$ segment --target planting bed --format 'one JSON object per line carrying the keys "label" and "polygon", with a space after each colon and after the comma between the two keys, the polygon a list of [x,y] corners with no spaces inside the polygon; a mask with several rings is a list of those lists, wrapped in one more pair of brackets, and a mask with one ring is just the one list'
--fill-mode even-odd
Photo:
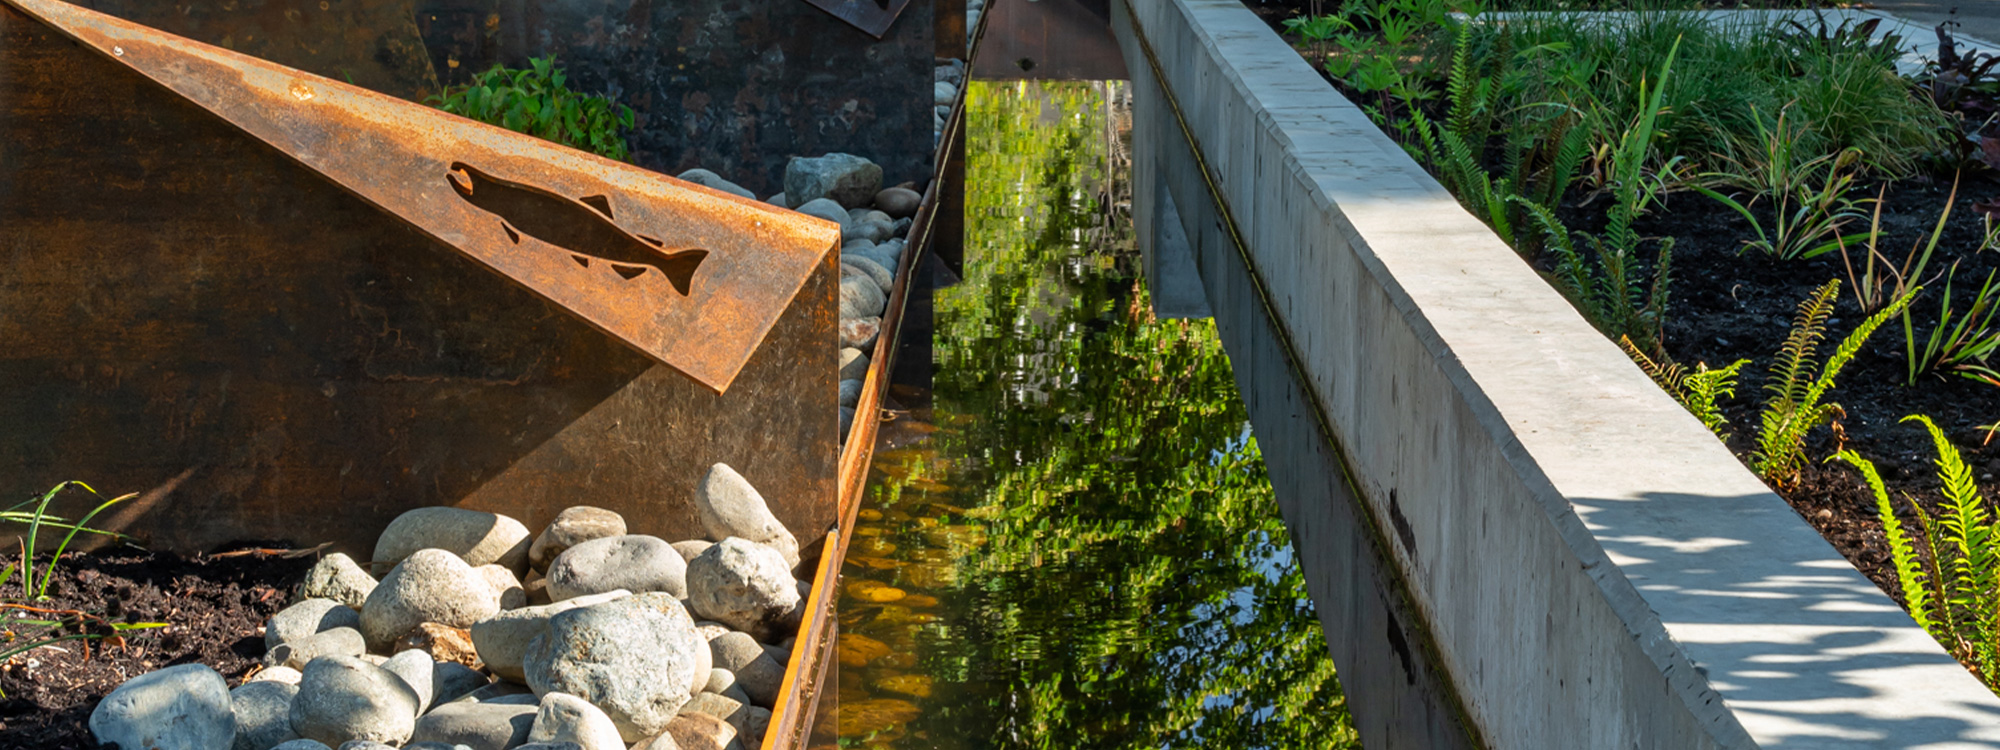
{"label": "planting bed", "polygon": [[[74,609],[137,622],[167,622],[170,628],[129,632],[125,647],[104,647],[92,640],[89,659],[75,640],[36,650],[0,665],[0,750],[98,747],[84,723],[100,698],[130,677],[163,667],[194,662],[208,664],[233,681],[256,667],[264,652],[263,638],[254,635],[260,624],[290,601],[287,592],[317,560],[311,553],[295,557],[249,552],[278,545],[237,545],[213,555],[193,557],[120,548],[64,557],[49,587],[50,600],[33,605],[47,609]],[[22,601],[18,579],[0,588],[0,599]]]}
{"label": "planting bed", "polygon": [[[1932,437],[1921,425],[1900,421],[1909,414],[1930,417],[1961,453],[1977,487],[1989,500],[2000,487],[2000,442],[1988,427],[2000,422],[2000,385],[1978,381],[1945,367],[1911,377],[1905,347],[1911,337],[1919,355],[1939,323],[1949,278],[1953,325],[1964,317],[1983,281],[2000,270],[2000,249],[1988,241],[1988,211],[2000,206],[2000,140],[1990,118],[1994,84],[1980,74],[1973,77],[1983,92],[1951,100],[1943,111],[1963,117],[1957,125],[1940,118],[1930,131],[1910,129],[1911,121],[1836,98],[1814,99],[1814,71],[1852,69],[1848,67],[1815,68],[1810,58],[1826,45],[1849,55],[1867,41],[1830,22],[1816,29],[1801,26],[1789,50],[1800,57],[1792,80],[1780,75],[1772,86],[1795,118],[1818,118],[1787,137],[1785,120],[1769,116],[1781,134],[1777,140],[1730,141],[1716,102],[1755,114],[1755,95],[1698,98],[1673,113],[1689,130],[1649,133],[1637,117],[1599,108],[1604,98],[1643,98],[1671,54],[1667,44],[1633,46],[1634,69],[1622,79],[1632,91],[1609,97],[1600,93],[1570,94],[1583,86],[1553,87],[1554,95],[1594,129],[1577,177],[1551,199],[1536,198],[1521,179],[1492,191],[1543,202],[1595,273],[1605,270],[1593,242],[1614,242],[1620,139],[1636,132],[1649,147],[1639,181],[1654,180],[1676,156],[1690,160],[1680,179],[1664,179],[1662,196],[1631,223],[1642,239],[1630,256],[1633,299],[1644,302],[1661,242],[1671,241],[1671,271],[1658,349],[1647,352],[1691,369],[1700,363],[1716,368],[1747,359],[1732,394],[1717,400],[1729,448],[1756,469],[1759,431],[1780,349],[1792,332],[1802,302],[1828,281],[1839,280],[1840,288],[1806,379],[1868,315],[1855,297],[1856,277],[1863,274],[1867,241],[1855,242],[1850,250],[1788,260],[1744,245],[1758,236],[1757,227],[1715,198],[1690,188],[1715,177],[1725,164],[1747,165],[1768,154],[1740,147],[1747,143],[1812,141],[1816,151],[1796,157],[1797,164],[1835,150],[1827,144],[1864,143],[1876,148],[1864,160],[1888,153],[1901,165],[1875,164],[1853,171],[1854,182],[1841,191],[1855,214],[1840,234],[1867,234],[1880,195],[1877,274],[1922,252],[1947,205],[1951,208],[1926,267],[1910,281],[1925,287],[1910,303],[1908,334],[1902,317],[1889,317],[1843,369],[1821,403],[1838,405],[1827,424],[1805,435],[1802,467],[1794,477],[1775,472],[1766,479],[1781,496],[1862,572],[1901,602],[1903,594],[1874,494],[1860,471],[1829,457],[1845,447],[1878,467],[1906,532],[1920,537],[1924,522],[1903,498],[1919,502],[1932,520],[1948,517]],[[1453,30],[1440,33],[1443,43],[1388,41],[1378,16],[1351,14],[1340,25],[1323,27],[1319,47],[1307,40],[1304,26],[1289,29],[1285,21],[1308,12],[1303,3],[1244,3],[1311,59],[1323,53],[1334,63],[1320,73],[1346,96],[1392,124],[1384,129],[1405,146],[1478,216],[1497,227],[1490,204],[1481,204],[1476,193],[1509,174],[1502,153],[1514,119],[1533,106],[1536,81],[1522,85],[1480,67],[1511,56],[1510,71],[1569,63],[1570,47],[1558,45],[1524,52],[1526,41],[1501,54],[1480,45],[1509,32],[1474,37],[1470,80],[1493,86],[1520,85],[1531,94],[1477,111],[1454,108],[1464,89],[1451,86],[1459,41]],[[1489,142],[1472,141],[1470,161],[1486,174],[1473,179],[1452,171],[1450,145],[1425,144],[1414,134],[1429,126],[1439,142],[1468,110],[1495,121]],[[1543,276],[1562,289],[1563,257],[1548,247],[1541,225],[1519,212],[1512,224],[1512,242]],[[1938,86],[1927,72],[1909,81],[1908,98],[1898,102],[1897,87],[1871,78],[1867,95],[1905,110],[1920,102],[1918,117],[1935,116],[1925,86]],[[1777,219],[1770,197],[1711,181],[1706,184],[1749,204],[1758,224],[1769,229]],[[1455,28],[1432,8],[1455,4],[1394,0],[1396,11],[1443,29]],[[1606,331],[1621,328],[1587,307],[1583,312]],[[1691,86],[1713,86],[1717,80],[1696,69]],[[1367,70],[1386,50],[1396,50],[1390,65]],[[1527,158],[1561,160],[1550,152],[1530,151]],[[1393,100],[1389,92],[1413,90],[1420,94]],[[1924,148],[1925,132],[1946,133]],[[1970,363],[2000,367],[2000,357]],[[1326,2],[1320,10],[1335,14],[1338,2]],[[1669,36],[1674,51],[1687,52],[1679,40]],[[2000,327],[1989,327],[1983,337],[2000,336]],[[1410,115],[1412,105],[1434,125]],[[1494,201],[1512,211],[1520,202]],[[1819,123],[1834,123],[1828,131],[1812,130]],[[1426,59],[1442,62],[1425,72]],[[1855,117],[1841,120],[1842,105]],[[1682,55],[1681,67],[1697,68]],[[1929,557],[1920,541],[1918,556]]]}

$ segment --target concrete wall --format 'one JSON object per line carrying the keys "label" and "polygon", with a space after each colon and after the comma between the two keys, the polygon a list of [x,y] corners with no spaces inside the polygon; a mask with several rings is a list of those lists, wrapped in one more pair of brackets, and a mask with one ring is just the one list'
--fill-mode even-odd
{"label": "concrete wall", "polygon": [[1119,0],[1115,25],[1135,83],[1136,213],[1142,232],[1153,224],[1162,192],[1172,198],[1227,346],[1364,741],[1369,748],[1779,748],[2000,747],[2000,703],[1591,326],[1237,0]]}

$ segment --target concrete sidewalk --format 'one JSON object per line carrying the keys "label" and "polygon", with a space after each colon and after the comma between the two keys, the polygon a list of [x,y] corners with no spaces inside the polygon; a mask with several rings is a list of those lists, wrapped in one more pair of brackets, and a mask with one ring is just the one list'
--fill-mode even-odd
{"label": "concrete sidewalk", "polygon": [[1989,40],[2000,40],[2000,3],[1993,0],[1875,0],[1869,4],[1874,9],[1889,13],[1931,29],[1949,19],[1961,25],[1953,30],[1954,36],[1964,35]]}

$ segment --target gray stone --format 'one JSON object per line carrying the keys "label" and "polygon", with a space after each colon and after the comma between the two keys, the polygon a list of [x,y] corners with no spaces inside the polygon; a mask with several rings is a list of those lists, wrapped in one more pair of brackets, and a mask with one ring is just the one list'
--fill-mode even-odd
{"label": "gray stone", "polygon": [[618,728],[605,712],[580,697],[560,692],[550,692],[543,696],[528,739],[532,743],[571,742],[581,746],[582,750],[625,750],[626,744]]}
{"label": "gray stone", "polygon": [[297,739],[282,743],[269,749],[271,750],[334,750],[323,743],[308,739]]}
{"label": "gray stone", "polygon": [[795,208],[796,212],[838,223],[844,223],[848,220],[845,211],[838,203],[829,199],[821,198],[803,202]]}
{"label": "gray stone", "polygon": [[767,503],[750,483],[730,466],[717,462],[698,484],[695,496],[696,511],[704,530],[715,540],[736,537],[768,545],[779,552],[789,567],[799,563],[799,544],[795,537],[771,512]]}
{"label": "gray stone", "polygon": [[686,560],[691,560],[714,543],[705,539],[691,539],[673,543],[673,548]]}
{"label": "gray stone", "polygon": [[840,286],[839,315],[842,319],[880,316],[886,308],[887,301],[881,289],[870,279],[864,277],[846,276],[841,279]]}
{"label": "gray stone", "polygon": [[334,601],[358,611],[363,606],[367,596],[377,584],[376,579],[363,570],[352,558],[343,553],[332,553],[318,561],[310,571],[301,585],[299,593],[301,597],[326,599]]}
{"label": "gray stone", "polygon": [[[839,380],[838,389],[839,406],[853,408],[858,404],[858,400],[862,392],[864,381],[859,379]],[[844,329],[846,321],[843,321]]]}
{"label": "gray stone", "polygon": [[214,750],[231,747],[237,731],[230,692],[221,674],[202,664],[185,664],[143,674],[118,686],[98,704],[89,717],[88,727],[99,743],[118,743],[120,747],[153,750]]}
{"label": "gray stone", "polygon": [[383,578],[364,606],[360,628],[371,649],[386,650],[396,639],[425,622],[433,622],[456,628],[466,628],[499,612],[499,600],[488,581],[457,555],[442,549],[423,549],[409,555]]}
{"label": "gray stone", "polygon": [[854,408],[843,406],[839,408],[839,431],[843,441],[850,432],[855,413]]}
{"label": "gray stone", "polygon": [[429,709],[435,696],[435,688],[433,677],[437,663],[424,651],[411,649],[402,651],[393,655],[380,666],[403,680],[418,698],[417,714],[421,715]]}
{"label": "gray stone", "polygon": [[405,558],[422,549],[441,549],[459,556],[470,567],[498,563],[521,575],[526,572],[527,554],[531,541],[528,529],[516,519],[492,513],[442,506],[411,509],[393,520],[378,539],[373,558],[374,570],[378,573],[391,569]]}
{"label": "gray stone", "polygon": [[763,707],[751,706],[746,709],[745,725],[742,729],[741,737],[745,739],[750,746],[761,746],[772,714],[771,710]]}
{"label": "gray stone", "polygon": [[893,291],[894,287],[895,269],[881,264],[878,259],[864,254],[849,258],[843,259],[843,264],[852,266],[866,273],[872,281],[876,281],[879,287],[887,292]]}
{"label": "gray stone", "polygon": [[298,640],[326,630],[344,627],[359,628],[360,616],[357,611],[334,600],[323,598],[309,598],[293,604],[273,615],[265,623],[265,643],[267,650],[289,641]]}
{"label": "gray stone", "polygon": [[792,201],[805,202],[822,198],[830,198],[844,207],[856,207],[866,205],[881,188],[882,171],[880,167],[867,159],[849,154],[836,152],[813,158],[795,157],[788,162],[784,178],[785,193]]}
{"label": "gray stone", "polygon": [[539,573],[531,571],[523,583],[527,596],[527,605],[532,606],[545,605],[551,603],[546,590],[546,578]]}
{"label": "gray stone", "polygon": [[588,540],[569,548],[555,558],[547,571],[546,582],[549,598],[558,602],[582,596],[620,590],[636,593],[659,591],[683,598],[686,594],[685,573],[687,561],[663,539],[647,535],[624,535]]}
{"label": "gray stone", "polygon": [[913,224],[913,219],[909,218],[901,218],[895,220],[892,224],[892,239],[905,238],[908,231]]}
{"label": "gray stone", "polygon": [[312,659],[322,656],[339,655],[359,657],[365,654],[366,648],[362,634],[351,627],[339,627],[313,634],[309,636],[279,644],[267,652],[264,662],[267,667],[287,667],[301,671]]}
{"label": "gray stone", "polygon": [[697,631],[704,641],[710,641],[727,633],[734,631],[725,624],[710,620],[697,620],[695,626]]}
{"label": "gray stone", "polygon": [[473,569],[492,589],[500,609],[505,610],[518,608],[527,605],[527,594],[520,580],[514,573],[503,566],[495,564],[477,566]]}
{"label": "gray stone", "polygon": [[525,704],[482,702],[454,702],[439,706],[416,721],[411,736],[412,741],[425,741],[468,746],[474,750],[510,750],[527,741],[537,712],[537,704],[531,701]]}
{"label": "gray stone", "polygon": [[523,660],[531,641],[548,630],[548,620],[556,614],[609,601],[630,595],[629,591],[617,590],[600,594],[578,597],[552,604],[505,611],[472,626],[471,631],[473,643],[487,669],[503,679],[524,682]]}
{"label": "gray stone", "polygon": [[682,603],[667,593],[647,592],[557,614],[548,620],[549,631],[531,642],[524,663],[528,684],[541,696],[553,691],[573,694],[603,709],[617,726],[624,741],[633,742],[658,732],[690,696],[697,663],[696,649],[703,646]]}
{"label": "gray stone", "polygon": [[748,706],[736,700],[711,692],[704,692],[697,695],[681,708],[681,714],[699,713],[723,720],[740,733],[744,730]]}
{"label": "gray stone", "polygon": [[741,668],[734,671],[737,679],[736,684],[750,699],[750,703],[767,708],[773,707],[777,696],[783,688],[785,677],[785,668],[782,662],[775,661],[767,655],[761,653]]}
{"label": "gray stone", "polygon": [[538,702],[531,689],[520,683],[501,680],[481,686],[450,701],[452,703],[521,703],[510,699],[523,696],[527,697],[526,705],[534,705]]}
{"label": "gray stone", "polygon": [[851,251],[843,251],[843,260],[866,259],[874,262],[886,269],[896,268],[898,255],[893,248],[885,244],[858,248]]}
{"label": "gray stone", "polygon": [[874,206],[892,219],[912,217],[918,210],[922,199],[920,194],[911,189],[899,187],[891,187],[878,192],[874,200]]}
{"label": "gray stone", "polygon": [[521,745],[512,750],[584,750],[584,746],[574,742],[561,741],[557,742],[537,742]]}
{"label": "gray stone", "polygon": [[791,208],[787,197],[784,192],[779,192],[766,199],[767,203],[784,208]]}
{"label": "gray stone", "polygon": [[780,664],[784,664],[788,662],[790,658],[790,649],[781,646],[769,644],[760,644],[765,654],[775,661]]}
{"label": "gray stone", "polygon": [[469,746],[460,744],[451,744],[440,742],[427,741],[411,743],[404,745],[402,750],[471,750]]}
{"label": "gray stone", "polygon": [[857,349],[849,347],[840,350],[840,360],[839,379],[845,380],[849,379],[864,380],[870,363],[868,356]]}
{"label": "gray stone", "polygon": [[267,750],[276,745],[299,738],[290,726],[290,704],[299,691],[298,686],[272,681],[247,683],[229,692],[236,723],[236,733],[232,750]]}
{"label": "gray stone", "polygon": [[297,696],[291,706],[291,728],[301,737],[329,744],[356,739],[370,740],[396,745],[410,739],[419,704],[418,696],[400,677],[382,668],[356,658],[344,656],[325,656],[314,660],[305,667]]}
{"label": "gray stone", "polygon": [[703,689],[704,692],[721,693],[727,690],[735,684],[735,678],[733,672],[718,666],[711,669],[709,679]]}
{"label": "gray stone", "polygon": [[698,631],[691,631],[694,646],[692,652],[695,658],[695,663],[690,675],[689,691],[690,695],[701,692],[705,686],[714,667],[712,653]]}
{"label": "gray stone", "polygon": [[[851,348],[866,352],[872,351],[880,332],[880,317],[868,317],[856,319],[842,319],[839,324],[840,340],[842,348]],[[857,259],[857,262],[870,262],[863,259]],[[856,395],[858,399],[859,388],[857,385]],[[852,379],[859,384],[860,379]],[[843,405],[853,406],[852,402]]]}
{"label": "gray stone", "polygon": [[879,246],[875,241],[858,239],[844,242],[841,251],[843,261],[847,255],[854,253],[860,253],[875,249]]}
{"label": "gray stone", "polygon": [[688,170],[677,176],[680,180],[693,183],[741,197],[754,201],[756,197],[752,192],[723,178],[710,170],[697,168]]}
{"label": "gray stone", "polygon": [[546,571],[550,563],[564,551],[577,544],[591,540],[626,535],[627,524],[621,515],[613,511],[590,506],[574,506],[565,509],[537,536],[530,548],[529,557],[531,568],[536,571]]}
{"label": "gray stone", "polygon": [[300,682],[301,674],[296,668],[284,666],[272,666],[260,670],[244,680],[245,683],[265,681],[277,682],[296,686]]}
{"label": "gray stone", "polygon": [[891,225],[885,222],[862,221],[843,224],[842,229],[842,241],[865,240],[880,242],[892,236],[893,229]]}
{"label": "gray stone", "polygon": [[952,83],[944,81],[936,81],[934,85],[934,105],[950,106],[954,101],[957,95],[957,88]]}
{"label": "gray stone", "polygon": [[742,688],[741,684],[732,684],[732,685],[719,693],[719,694],[746,705],[752,705],[752,700]]}
{"label": "gray stone", "polygon": [[428,705],[434,706],[455,700],[489,684],[492,680],[485,674],[460,663],[444,661],[433,661],[431,681],[432,690]]}
{"label": "gray stone", "polygon": [[677,716],[664,728],[680,750],[725,750],[736,735],[735,728],[721,719],[698,713],[690,713]]}
{"label": "gray stone", "polygon": [[733,536],[720,542],[688,564],[689,608],[697,615],[720,622],[762,640],[776,640],[797,627],[797,610],[801,600],[796,581],[789,572],[791,567],[775,549]]}
{"label": "gray stone", "polygon": [[396,750],[395,745],[369,740],[354,740],[341,744],[337,750]]}
{"label": "gray stone", "polygon": [[765,655],[762,645],[746,632],[731,631],[708,641],[712,653],[715,667],[735,672],[741,669],[757,658]]}

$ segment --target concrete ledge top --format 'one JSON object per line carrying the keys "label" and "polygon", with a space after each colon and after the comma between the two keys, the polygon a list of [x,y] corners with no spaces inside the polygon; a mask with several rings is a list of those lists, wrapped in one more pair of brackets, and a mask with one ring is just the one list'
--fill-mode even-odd
{"label": "concrete ledge top", "polygon": [[[1223,89],[1241,101],[1185,103],[1189,125],[1225,182],[1255,161],[1261,180],[1285,180],[1301,197],[1288,210],[1317,209],[1344,241],[1300,247],[1259,246],[1251,228],[1244,231],[1261,265],[1285,253],[1352,253],[1451,384],[1512,471],[1639,645],[1720,747],[2000,747],[2000,699],[1962,667],[1564,300],[1238,0],[1134,0],[1135,13],[1159,35],[1169,15],[1181,14],[1214,64],[1164,60],[1169,85],[1210,94]],[[1472,713],[1496,745],[1520,747],[1521,719],[1483,709],[1474,696]],[[1285,310],[1306,311],[1313,280],[1279,279],[1273,285]],[[1221,132],[1212,112],[1250,106],[1261,133]],[[1502,654],[1445,653],[1460,681]],[[1250,188],[1225,184],[1240,223],[1263,221],[1263,209],[1239,200]],[[1443,597],[1472,596],[1445,583],[1428,592],[1433,614],[1448,608]],[[1282,160],[1249,158],[1256,138],[1281,144]],[[1294,336],[1338,337],[1342,332],[1306,330]],[[1449,639],[1453,623],[1432,623]]]}

